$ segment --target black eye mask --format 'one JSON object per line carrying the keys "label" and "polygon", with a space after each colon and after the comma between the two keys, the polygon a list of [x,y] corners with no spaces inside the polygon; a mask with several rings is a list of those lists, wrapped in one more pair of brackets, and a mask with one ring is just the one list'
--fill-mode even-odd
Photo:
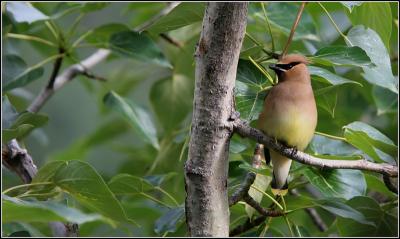
{"label": "black eye mask", "polygon": [[291,62],[293,63],[285,64],[276,64],[276,66],[282,69],[289,70],[293,67],[301,63],[302,62]]}

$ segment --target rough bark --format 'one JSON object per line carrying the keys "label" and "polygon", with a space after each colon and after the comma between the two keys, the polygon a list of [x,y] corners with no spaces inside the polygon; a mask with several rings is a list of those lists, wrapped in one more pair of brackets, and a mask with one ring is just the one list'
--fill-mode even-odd
{"label": "rough bark", "polygon": [[196,61],[196,78],[192,126],[188,160],[185,165],[186,201],[186,217],[189,234],[193,236],[211,236],[226,237],[229,233],[229,208],[227,187],[229,143],[232,132],[232,128],[228,122],[230,117],[234,110],[233,93],[235,82],[237,65],[241,47],[244,36],[247,18],[247,3],[209,2],[207,6],[203,20],[203,30],[195,53]]}

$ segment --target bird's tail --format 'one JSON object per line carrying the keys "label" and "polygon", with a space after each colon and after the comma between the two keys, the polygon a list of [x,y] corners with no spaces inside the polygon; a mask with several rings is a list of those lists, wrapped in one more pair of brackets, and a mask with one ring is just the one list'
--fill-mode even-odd
{"label": "bird's tail", "polygon": [[287,194],[288,188],[288,184],[287,180],[292,160],[272,150],[270,150],[271,159],[273,166],[273,176],[271,184],[272,193],[275,195],[281,195],[283,196]]}

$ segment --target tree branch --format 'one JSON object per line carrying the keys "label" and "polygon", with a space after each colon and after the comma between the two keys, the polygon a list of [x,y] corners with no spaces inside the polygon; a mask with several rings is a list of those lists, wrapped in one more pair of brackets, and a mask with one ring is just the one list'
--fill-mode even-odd
{"label": "tree branch", "polygon": [[204,236],[225,237],[229,235],[229,204],[227,187],[229,154],[229,146],[232,130],[225,127],[228,119],[234,110],[234,88],[238,61],[247,21],[247,2],[208,2],[203,19],[203,26],[198,46],[195,53],[196,61],[195,87],[191,133],[189,146],[188,159],[185,164],[185,181],[186,191],[185,210],[189,236]]}
{"label": "tree branch", "polygon": [[243,121],[240,119],[236,119],[233,123],[234,131],[240,135],[244,137],[250,138],[279,153],[298,162],[309,165],[321,168],[338,169],[356,169],[370,171],[380,173],[392,177],[398,177],[398,167],[396,166],[385,163],[376,163],[370,162],[364,159],[358,160],[336,160],[320,159],[299,151],[297,151],[278,142],[274,138],[264,135],[260,130],[250,127],[247,122]]}
{"label": "tree branch", "polygon": [[286,54],[288,50],[294,35],[302,14],[305,6],[306,4],[306,2],[302,2],[298,12],[295,20],[292,26],[289,37],[284,48],[280,57],[281,58]]}
{"label": "tree branch", "polygon": [[229,199],[229,206],[232,206],[241,200],[247,195],[248,195],[248,192],[255,179],[256,175],[254,172],[248,172],[246,175],[246,176],[240,187],[235,191]]}
{"label": "tree branch", "polygon": [[[88,70],[89,70],[102,61],[105,60],[110,53],[110,51],[105,49],[99,49],[93,54],[79,63],[70,66],[66,69],[58,76],[55,79],[53,84],[49,84],[44,88],[30,105],[27,110],[34,113],[38,112],[47,101],[53,94],[56,91],[63,87],[66,83],[70,81],[80,74],[87,74]],[[49,88],[50,85],[53,88]]]}

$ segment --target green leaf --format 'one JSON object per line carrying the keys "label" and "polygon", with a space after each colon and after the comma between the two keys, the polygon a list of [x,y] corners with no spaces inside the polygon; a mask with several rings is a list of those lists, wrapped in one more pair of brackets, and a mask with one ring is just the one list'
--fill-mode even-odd
{"label": "green leaf", "polygon": [[14,121],[17,119],[18,115],[17,111],[16,110],[11,103],[8,98],[7,95],[3,95],[2,98],[2,129],[6,129],[10,128]]}
{"label": "green leaf", "polygon": [[110,49],[121,56],[133,58],[137,60],[157,64],[164,67],[172,68],[171,64],[167,60],[158,46],[144,33],[140,33],[133,31],[123,31],[112,34],[109,41]]}
{"label": "green leaf", "polygon": [[360,1],[341,1],[340,3],[346,7],[350,12],[351,13],[354,8],[354,7],[359,6],[364,2]]}
{"label": "green leaf", "polygon": [[376,129],[369,125],[362,122],[357,121],[343,127],[344,129],[344,135],[347,141],[351,144],[360,149],[368,155],[378,162],[382,162],[382,160],[389,163],[394,163],[393,158],[387,157],[382,157],[383,154],[388,154],[394,157],[398,154],[398,148],[393,142],[393,141]]}
{"label": "green leaf", "polygon": [[318,206],[334,214],[343,218],[346,218],[354,220],[362,224],[374,226],[376,225],[373,222],[369,221],[364,215],[352,207],[343,203],[340,199],[332,198],[328,199],[315,201],[316,206]]}
{"label": "green leaf", "polygon": [[331,139],[327,137],[319,135],[314,135],[314,136],[307,149],[312,152],[314,156],[322,158],[337,159],[350,159],[355,160],[360,158],[361,151],[355,148],[351,145],[341,140]]}
{"label": "green leaf", "polygon": [[127,99],[123,98],[116,93],[112,91],[105,96],[103,100],[104,104],[117,112],[123,116],[130,124],[138,136],[146,142],[151,143],[157,150],[159,147],[156,129],[154,124],[151,119],[150,115],[142,108]]}
{"label": "green leaf", "polygon": [[[317,76],[323,78],[325,83],[329,83],[331,85],[338,85],[349,84],[353,84],[361,86],[363,85],[355,81],[349,80],[346,78],[342,77],[327,70],[323,68],[312,66],[308,66],[308,70],[309,70],[311,76]],[[314,78],[318,80],[320,79],[316,78]]]}
{"label": "green leaf", "polygon": [[383,181],[383,180],[380,175],[379,177],[372,174],[364,173],[365,179],[366,179],[368,192],[372,191],[381,193],[386,196],[390,198],[393,198],[398,196],[393,192],[389,190]]}
{"label": "green leaf", "polygon": [[94,11],[98,11],[101,10],[109,5],[111,3],[104,2],[100,2],[92,3],[94,2],[90,2],[88,3],[82,3],[83,5],[81,9],[82,12],[87,13]]}
{"label": "green leaf", "polygon": [[27,201],[5,195],[2,195],[2,218],[4,223],[11,222],[47,222],[56,221],[71,222],[80,224],[91,221],[102,220],[102,217],[98,214],[87,214],[83,213],[77,209],[65,206],[65,205],[57,203],[50,201]]}
{"label": "green leaf", "polygon": [[182,2],[177,6],[169,13],[161,18],[153,24],[143,30],[145,30],[157,34],[174,30],[194,23],[202,20],[205,9],[205,3],[192,3],[194,2],[188,3]]}
{"label": "green leaf", "polygon": [[372,198],[368,197],[359,196],[349,200],[346,204],[362,213],[368,221],[374,222],[375,226],[366,225],[354,220],[339,217],[337,220],[337,224],[338,230],[340,236],[349,237],[390,237],[397,236],[398,232],[398,227],[397,218],[383,211],[379,204]]}
{"label": "green leaf", "polygon": [[128,195],[137,194],[142,192],[146,192],[151,190],[155,188],[154,187],[151,183],[144,179],[143,178],[127,174],[119,174],[115,176],[108,182],[108,185],[112,192],[117,195]]}
{"label": "green leaf", "polygon": [[14,232],[7,236],[10,237],[32,237],[32,235],[27,231],[16,231],[18,232]]}
{"label": "green leaf", "polygon": [[314,186],[326,197],[337,197],[347,199],[347,200],[356,196],[365,195],[366,189],[366,183],[363,175],[361,171],[357,170],[345,169],[336,169],[322,170],[314,168],[308,167],[304,169],[304,176],[308,179],[310,183]]}
{"label": "green leaf", "polygon": [[31,5],[24,2],[7,2],[6,5],[6,9],[12,16],[15,21],[19,23],[22,22],[26,22],[30,24],[37,21],[43,20],[47,20],[50,18],[35,8]]}
{"label": "green leaf", "polygon": [[48,119],[48,116],[43,114],[37,114],[26,111],[21,113],[20,113],[9,128],[5,128],[2,130],[3,134],[3,139],[8,141],[14,138],[21,139],[25,137],[35,128],[41,127],[42,126],[47,123]]}
{"label": "green leaf", "polygon": [[381,87],[386,88],[398,94],[398,83],[392,73],[390,57],[387,49],[384,45],[378,34],[374,31],[361,25],[353,27],[348,33],[347,36],[353,45],[360,47],[364,50],[371,60],[374,65],[362,67],[364,72],[363,76],[365,80],[374,85],[377,85]]}
{"label": "green leaf", "polygon": [[331,65],[346,66],[359,66],[359,67],[371,65],[371,61],[370,57],[366,53],[367,50],[357,46],[350,47],[344,46],[328,46],[320,49],[315,53],[313,57],[309,58],[315,63],[331,66]]}
{"label": "green leaf", "polygon": [[39,170],[38,174],[39,176],[34,178],[33,182],[36,183],[40,182],[45,179],[45,182],[50,182],[62,189],[62,191],[69,193],[71,196],[83,205],[92,210],[108,218],[118,222],[129,223],[134,223],[132,220],[128,219],[121,205],[102,178],[93,167],[86,163],[81,161],[54,161]]}
{"label": "green leaf", "polygon": [[164,79],[155,83],[152,87],[150,91],[150,99],[152,106],[155,111],[158,118],[165,131],[169,132],[170,131],[175,129],[179,126],[186,117],[191,109],[193,104],[192,100],[193,96],[193,81],[183,75],[174,75],[170,78]]}
{"label": "green leaf", "polygon": [[352,22],[353,26],[362,25],[368,28],[372,29],[377,33],[378,33],[380,37],[384,43],[387,49],[389,49],[389,44],[392,28],[392,22],[393,20],[390,5],[388,2],[366,2],[362,4],[355,7],[349,16],[350,21]]}
{"label": "green leaf", "polygon": [[268,81],[265,77],[256,66],[253,65],[250,61],[244,60],[239,60],[236,79],[235,84],[236,109],[239,111],[242,118],[250,121],[258,118],[259,113],[261,112],[265,96],[266,96],[265,88],[269,85]]}
{"label": "green leaf", "polygon": [[185,208],[181,206],[174,208],[170,209],[162,216],[156,221],[154,227],[154,231],[159,235],[163,235],[168,232],[175,232],[182,223],[184,222],[185,218]]}
{"label": "green leaf", "polygon": [[380,115],[388,113],[397,113],[398,107],[398,95],[395,93],[385,88],[379,87],[381,86],[374,85],[372,88],[372,96],[374,101],[377,108],[377,114]]}
{"label": "green leaf", "polygon": [[30,70],[27,65],[22,58],[16,55],[6,55],[3,60],[5,65],[4,67],[8,70],[4,73],[3,71],[3,79],[5,83],[3,87],[3,91],[8,91],[15,88],[22,87],[41,77],[44,72],[44,68],[40,67]]}
{"label": "green leaf", "polygon": [[337,103],[337,86],[329,86],[328,84],[316,82],[313,82],[314,94],[317,106],[320,107],[325,110],[330,114],[332,118],[334,118],[336,105]]}
{"label": "green leaf", "polygon": [[[268,17],[272,27],[276,28],[283,32],[284,34],[289,35],[292,26],[297,14],[300,4],[294,3],[281,3],[276,2],[272,3],[269,3],[267,9]],[[297,27],[294,35],[293,40],[306,39],[310,40],[319,41],[320,40],[316,33],[316,27],[312,17],[306,10],[304,10],[299,23]],[[260,10],[256,15],[264,21],[264,16]]]}
{"label": "green leaf", "polygon": [[129,29],[126,25],[117,23],[109,23],[111,24],[106,24],[93,29],[92,33],[88,35],[85,39],[85,41],[89,43],[94,45],[99,48],[110,48],[110,37],[114,34],[120,32],[129,31]]}
{"label": "green leaf", "polygon": [[[272,178],[270,176],[266,176],[262,174],[256,174],[256,177],[254,182],[252,185],[265,192],[271,182]],[[249,194],[253,199],[259,203],[261,202],[264,195],[264,194],[257,190],[253,188],[250,188],[248,192]],[[252,217],[255,211],[255,209],[247,204],[246,203],[245,209],[247,214],[249,218],[253,218]]]}

